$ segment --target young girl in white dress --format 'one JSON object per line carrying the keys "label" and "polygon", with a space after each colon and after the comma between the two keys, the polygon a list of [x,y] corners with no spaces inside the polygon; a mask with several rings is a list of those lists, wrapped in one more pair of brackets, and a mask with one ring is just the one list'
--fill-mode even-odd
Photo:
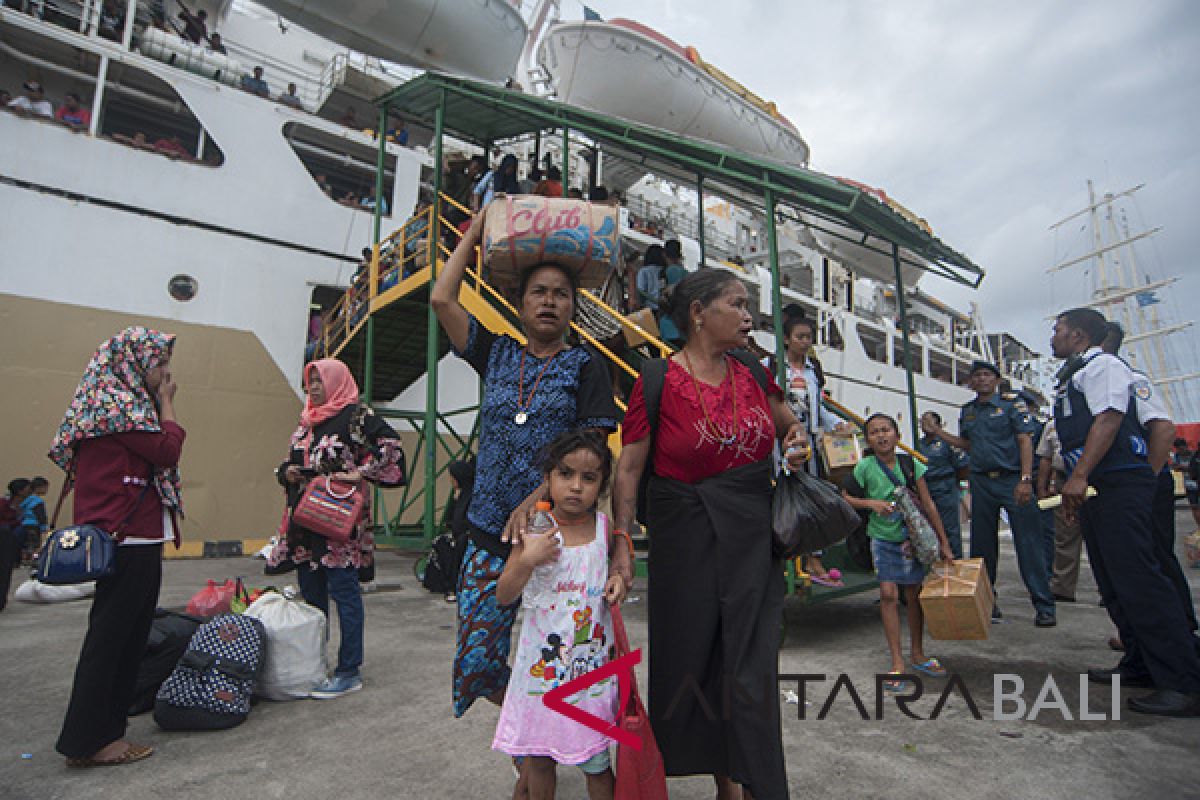
{"label": "young girl in white dress", "polygon": [[[492,747],[520,761],[521,784],[532,800],[554,797],[557,764],[577,765],[585,772],[590,800],[612,800],[615,781],[608,753],[610,738],[544,706],[544,693],[608,663],[614,656],[608,603],[623,600],[628,588],[619,574],[609,575],[609,520],[595,506],[609,482],[613,462],[603,435],[581,431],[562,434],[546,448],[542,467],[549,491],[556,528],[544,534],[529,533],[514,546],[497,586],[497,601],[504,606],[523,600],[524,615],[512,672]],[[610,722],[615,721],[618,690],[616,677],[609,677],[568,698],[569,702],[588,713]]]}

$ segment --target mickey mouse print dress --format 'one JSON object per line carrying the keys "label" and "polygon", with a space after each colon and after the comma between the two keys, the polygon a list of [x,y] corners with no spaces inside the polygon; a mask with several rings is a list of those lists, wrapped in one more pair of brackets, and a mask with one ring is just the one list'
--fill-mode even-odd
{"label": "mickey mouse print dress", "polygon": [[[524,617],[511,676],[492,748],[513,756],[547,756],[562,764],[580,765],[607,748],[611,739],[543,705],[545,693],[606,664],[614,655],[610,614],[603,593],[608,574],[608,519],[598,512],[595,539],[587,545],[563,546],[548,598],[535,607],[528,586],[522,599]],[[567,698],[568,702],[597,717],[613,723],[616,716],[618,681],[610,676]]]}

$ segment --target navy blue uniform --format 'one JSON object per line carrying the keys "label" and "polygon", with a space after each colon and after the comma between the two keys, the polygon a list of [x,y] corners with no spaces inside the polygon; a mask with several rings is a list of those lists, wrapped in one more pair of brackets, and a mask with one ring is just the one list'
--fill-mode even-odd
{"label": "navy blue uniform", "polygon": [[990,579],[995,587],[998,553],[998,526],[1000,509],[1006,510],[1012,532],[1019,570],[1037,612],[1055,614],[1055,602],[1049,588],[1049,567],[1046,554],[1052,550],[1035,503],[1016,504],[1014,492],[1020,478],[1020,450],[1016,438],[1018,434],[1036,435],[1037,425],[1024,400],[1014,395],[994,394],[986,400],[975,399],[963,405],[959,423],[960,436],[970,442],[971,534],[970,556],[984,559]]}
{"label": "navy blue uniform", "polygon": [[918,442],[917,449],[927,460],[924,478],[931,497],[936,507],[955,558],[962,558],[961,526],[959,509],[960,503],[959,483],[957,476],[958,470],[968,468],[969,460],[966,454],[936,437],[926,436]]}
{"label": "navy blue uniform", "polygon": [[1169,576],[1154,531],[1155,496],[1159,480],[1149,467],[1146,437],[1137,415],[1136,392],[1148,390],[1119,359],[1092,349],[1072,364],[1056,392],[1055,418],[1067,470],[1072,472],[1083,453],[1086,439],[1097,414],[1111,409],[1122,412],[1121,423],[1112,444],[1087,478],[1098,494],[1083,503],[1080,515],[1084,539],[1098,588],[1123,642],[1132,647],[1120,664],[1122,678],[1150,679],[1156,687],[1200,696],[1200,655],[1189,614],[1177,586]]}

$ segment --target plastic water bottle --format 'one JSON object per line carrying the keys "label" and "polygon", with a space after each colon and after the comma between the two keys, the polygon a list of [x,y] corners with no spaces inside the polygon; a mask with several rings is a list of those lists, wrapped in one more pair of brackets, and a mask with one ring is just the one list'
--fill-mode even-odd
{"label": "plastic water bottle", "polygon": [[[553,602],[554,578],[557,568],[556,563],[552,562],[535,567],[524,593],[526,603],[532,607],[544,607]],[[556,527],[557,523],[551,512],[552,505],[546,501],[538,501],[528,529],[528,534],[545,535]],[[553,535],[561,549],[562,543],[561,532]]]}

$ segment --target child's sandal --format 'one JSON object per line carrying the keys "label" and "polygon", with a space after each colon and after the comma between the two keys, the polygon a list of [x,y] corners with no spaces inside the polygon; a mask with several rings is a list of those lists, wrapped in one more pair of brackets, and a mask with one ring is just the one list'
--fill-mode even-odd
{"label": "child's sandal", "polygon": [[936,658],[928,658],[925,662],[911,664],[912,668],[924,674],[936,677],[943,677],[947,675],[947,671]]}

